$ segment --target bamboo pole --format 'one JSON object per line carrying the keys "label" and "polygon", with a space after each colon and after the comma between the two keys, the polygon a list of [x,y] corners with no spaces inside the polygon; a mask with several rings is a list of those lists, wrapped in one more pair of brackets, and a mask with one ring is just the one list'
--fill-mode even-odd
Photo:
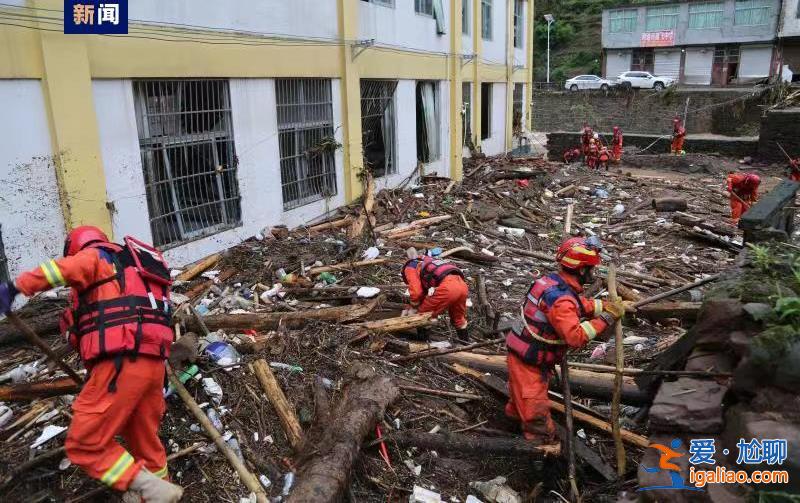
{"label": "bamboo pole", "polygon": [[[620,408],[622,384],[623,383],[624,351],[622,327],[621,320],[617,320],[614,327],[615,342],[616,370],[614,378],[614,386],[613,390],[611,412],[612,430],[615,446],[617,462],[617,473],[619,478],[622,479],[625,473],[626,457],[624,445],[621,438],[619,418],[620,418]],[[620,300],[617,293],[616,282],[616,268],[612,263],[608,270],[608,287],[609,297],[612,302],[617,302]]]}
{"label": "bamboo pole", "polygon": [[566,434],[565,445],[567,450],[568,470],[568,478],[570,486],[570,495],[572,503],[580,503],[581,499],[576,478],[574,429],[572,403],[571,392],[569,380],[569,364],[568,366],[565,352],[562,360],[561,371],[561,376],[564,401],[564,409]]}
{"label": "bamboo pole", "polygon": [[244,464],[229,447],[222,437],[220,433],[213,425],[209,419],[176,376],[170,364],[167,361],[166,368],[169,380],[173,387],[208,435],[214,442],[217,447],[225,456],[231,465],[236,471],[245,485],[251,492],[255,493],[258,503],[268,503],[268,498],[263,488],[258,480],[248,469]]}

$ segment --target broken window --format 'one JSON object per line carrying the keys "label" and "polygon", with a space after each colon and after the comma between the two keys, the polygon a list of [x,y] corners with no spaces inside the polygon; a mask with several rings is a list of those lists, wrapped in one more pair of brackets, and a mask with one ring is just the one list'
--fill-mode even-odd
{"label": "broken window", "polygon": [[524,84],[520,83],[516,83],[514,86],[513,97],[513,106],[512,110],[513,114],[512,125],[514,134],[521,133],[522,129],[523,110],[524,100]]}
{"label": "broken window", "polygon": [[472,131],[471,127],[472,115],[472,84],[469,82],[462,82],[462,101],[463,105],[462,108],[463,140],[465,145],[472,144]]}
{"label": "broken window", "polygon": [[372,80],[361,79],[362,144],[365,166],[372,172],[373,176],[378,177],[396,173],[396,125],[394,96],[398,81]]}
{"label": "broken window", "polygon": [[491,118],[492,106],[492,83],[481,83],[481,139],[485,140],[491,137],[491,126],[492,122]]}
{"label": "broken window", "polygon": [[433,12],[433,0],[415,0],[415,13],[427,15],[433,17],[434,13]]}
{"label": "broken window", "polygon": [[481,10],[482,38],[485,40],[492,40],[493,35],[492,24],[492,0],[481,0]]}
{"label": "broken window", "polygon": [[416,88],[416,114],[417,136],[417,154],[419,162],[428,163],[438,160],[440,156],[440,122],[438,88],[438,81],[419,81]]}
{"label": "broken window", "polygon": [[2,236],[2,225],[0,225],[0,282],[4,282],[9,281],[8,261],[5,252]]}
{"label": "broken window", "polygon": [[514,0],[514,47],[523,49],[524,45],[524,4],[523,0]]}
{"label": "broken window", "polygon": [[234,143],[228,81],[217,79],[153,80],[135,82],[134,87],[137,122],[150,222],[154,243],[159,247],[173,246],[216,233],[241,224],[241,208],[237,172],[237,160]]}
{"label": "broken window", "polygon": [[294,208],[337,194],[334,152],[339,146],[334,136],[331,84],[330,79],[276,79],[276,93],[282,190],[284,211]]}

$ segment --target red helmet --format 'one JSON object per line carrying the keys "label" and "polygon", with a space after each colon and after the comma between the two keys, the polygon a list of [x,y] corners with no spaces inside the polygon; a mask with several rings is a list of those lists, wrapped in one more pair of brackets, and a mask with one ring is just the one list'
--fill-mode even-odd
{"label": "red helmet", "polygon": [[97,242],[101,242],[105,243],[109,242],[107,235],[100,229],[94,226],[81,226],[70,231],[65,240],[63,256],[73,256],[90,244]]}
{"label": "red helmet", "polygon": [[613,132],[619,132],[620,128],[618,126],[614,126],[613,128]]}
{"label": "red helmet", "polygon": [[600,265],[600,258],[597,248],[587,243],[586,239],[581,237],[574,237],[566,240],[559,246],[556,256],[557,262],[562,266],[569,269],[579,269],[585,267],[592,267]]}

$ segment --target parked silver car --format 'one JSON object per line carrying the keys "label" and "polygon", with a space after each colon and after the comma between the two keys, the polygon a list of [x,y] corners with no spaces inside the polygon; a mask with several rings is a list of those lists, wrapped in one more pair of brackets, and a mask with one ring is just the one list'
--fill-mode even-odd
{"label": "parked silver car", "polygon": [[666,87],[673,86],[676,82],[674,78],[662,76],[655,76],[648,72],[635,71],[621,73],[617,79],[616,84],[620,86],[627,86],[635,88],[662,90]]}
{"label": "parked silver car", "polygon": [[587,90],[599,89],[604,91],[615,85],[612,81],[593,75],[580,75],[570,79],[565,82],[565,89],[572,91]]}

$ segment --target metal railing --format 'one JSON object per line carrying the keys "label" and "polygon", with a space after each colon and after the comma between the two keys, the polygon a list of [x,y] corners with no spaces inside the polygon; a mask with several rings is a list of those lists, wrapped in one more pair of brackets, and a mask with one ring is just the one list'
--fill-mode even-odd
{"label": "metal railing", "polygon": [[220,79],[150,80],[134,82],[134,90],[140,146],[151,229],[155,246],[171,247],[239,225],[241,221],[241,210],[237,171],[237,161],[234,143],[228,81]]}
{"label": "metal railing", "polygon": [[337,193],[335,161],[334,154],[338,146],[334,136],[333,113],[331,83],[330,79],[276,79],[276,91],[282,194],[284,211],[299,207],[321,199],[331,197]]}

